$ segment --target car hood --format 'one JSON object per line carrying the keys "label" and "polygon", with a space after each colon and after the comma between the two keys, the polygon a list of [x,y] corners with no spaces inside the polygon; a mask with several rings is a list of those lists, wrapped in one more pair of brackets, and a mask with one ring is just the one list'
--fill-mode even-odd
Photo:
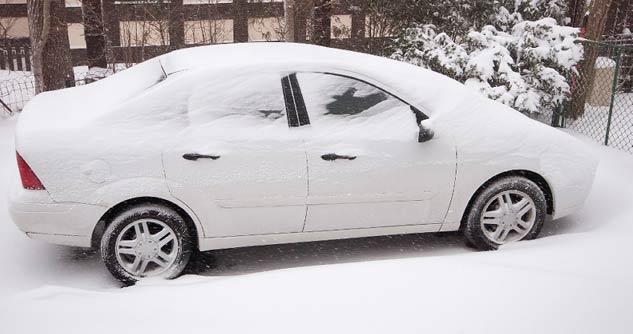
{"label": "car hood", "polygon": [[549,182],[559,189],[575,189],[584,191],[591,186],[598,162],[586,145],[561,129],[552,127],[532,119],[509,107],[481,96],[472,96],[450,111],[431,118],[437,134],[450,134],[454,139],[460,162],[471,162],[481,164],[487,164],[493,168],[495,164],[507,166],[516,166],[516,169],[523,169],[527,166],[532,166],[535,172],[542,175]]}

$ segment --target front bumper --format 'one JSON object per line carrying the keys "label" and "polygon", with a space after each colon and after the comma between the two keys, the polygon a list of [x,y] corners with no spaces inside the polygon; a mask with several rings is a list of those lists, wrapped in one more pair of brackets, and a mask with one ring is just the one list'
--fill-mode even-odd
{"label": "front bumper", "polygon": [[29,237],[57,244],[84,247],[90,247],[92,233],[99,219],[105,213],[106,208],[101,206],[77,203],[66,203],[54,202],[46,191],[26,190],[15,186],[9,197],[9,212],[12,219],[21,231],[25,232]]}

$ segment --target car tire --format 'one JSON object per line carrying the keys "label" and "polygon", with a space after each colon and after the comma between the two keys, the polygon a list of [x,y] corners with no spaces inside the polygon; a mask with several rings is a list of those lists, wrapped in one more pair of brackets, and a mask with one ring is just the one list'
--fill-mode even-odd
{"label": "car tire", "polygon": [[468,245],[480,250],[494,250],[503,244],[523,240],[533,239],[537,237],[547,217],[547,204],[545,194],[537,184],[526,178],[518,176],[508,176],[494,181],[476,196],[466,216],[463,231]]}
{"label": "car tire", "polygon": [[188,263],[194,247],[185,221],[176,211],[164,206],[149,203],[131,206],[115,217],[105,230],[101,240],[101,255],[106,267],[114,277],[126,284],[132,284],[146,277],[159,277],[169,279],[177,277],[184,269]]}

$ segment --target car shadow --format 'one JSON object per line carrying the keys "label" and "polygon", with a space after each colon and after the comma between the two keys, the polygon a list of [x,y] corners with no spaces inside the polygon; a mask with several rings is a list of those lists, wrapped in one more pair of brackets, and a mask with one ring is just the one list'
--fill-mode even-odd
{"label": "car shadow", "polygon": [[[385,236],[273,245],[224,249],[194,253],[184,273],[205,276],[229,276],[300,267],[405,258],[442,256],[462,254],[476,251],[466,246],[461,232],[446,232],[442,233],[413,234]],[[99,276],[109,276],[101,261],[98,251],[79,248],[65,248],[69,251],[64,252],[58,257],[72,269],[85,266],[99,267]],[[577,219],[566,217],[546,224],[541,231],[540,238],[578,232]]]}
{"label": "car shadow", "polygon": [[307,266],[324,265],[341,263],[360,262],[411,257],[419,257],[449,255],[474,251],[465,246],[463,238],[459,232],[450,232],[446,233],[398,235],[299,243],[237,248],[200,252],[195,253],[184,274],[194,274],[206,276],[221,276],[245,274],[273,270]]}
{"label": "car shadow", "polygon": [[[476,251],[467,247],[461,232],[435,233],[399,235],[323,241],[238,248],[208,251],[195,253],[185,271],[186,274],[194,274],[206,276],[223,276],[253,273],[265,271],[298,267],[344,263],[372,261],[413,257],[429,257],[462,254]],[[579,225],[578,217],[572,215],[546,223],[542,228],[539,238],[575,233],[582,231],[583,227]]]}

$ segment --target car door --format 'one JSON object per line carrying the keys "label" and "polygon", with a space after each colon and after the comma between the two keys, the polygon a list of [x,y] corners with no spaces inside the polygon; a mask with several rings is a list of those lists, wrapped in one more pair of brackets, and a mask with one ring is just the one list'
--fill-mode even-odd
{"label": "car door", "polygon": [[191,95],[186,101],[188,126],[178,134],[177,144],[164,150],[163,159],[165,174],[171,193],[191,208],[202,221],[205,237],[219,237],[298,232],[302,231],[306,210],[307,182],[306,158],[302,140],[292,130],[291,126],[296,126],[296,118],[288,119],[282,91],[281,75],[277,73],[260,71],[256,73],[248,73],[212,76],[191,87]]}
{"label": "car door", "polygon": [[308,112],[310,125],[305,134],[309,176],[308,211],[304,231],[317,231],[385,227],[441,223],[445,217],[453,191],[456,168],[456,152],[450,137],[439,134],[431,141],[418,143],[419,128],[416,120],[415,109],[396,97],[366,82],[347,76],[325,73],[304,72],[295,74]]}

